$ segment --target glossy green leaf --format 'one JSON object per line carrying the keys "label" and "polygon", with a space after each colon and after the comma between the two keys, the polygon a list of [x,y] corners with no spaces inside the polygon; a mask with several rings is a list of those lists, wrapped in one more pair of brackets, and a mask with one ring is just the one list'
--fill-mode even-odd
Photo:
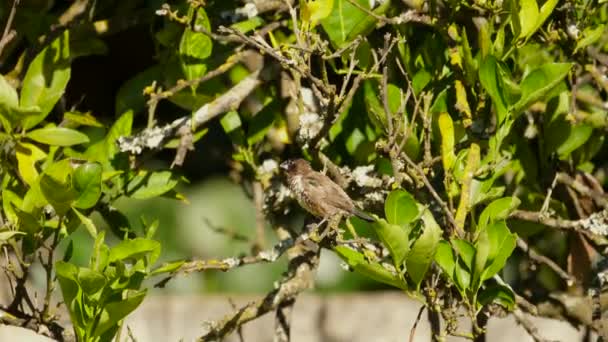
{"label": "glossy green leaf", "polygon": [[105,306],[99,317],[99,323],[96,328],[94,334],[98,336],[102,334],[109,329],[118,324],[118,322],[122,320],[137,308],[143,301],[146,294],[146,290],[142,290],[124,299],[109,303]]}
{"label": "glossy green leaf", "polygon": [[1,190],[2,202],[2,210],[3,208],[5,218],[12,224],[17,224],[18,218],[15,212],[14,208],[22,208],[23,200],[15,193],[8,189],[5,188]]}
{"label": "glossy green leaf", "polygon": [[501,124],[507,115],[507,107],[499,79],[500,76],[498,72],[498,62],[495,57],[490,55],[482,61],[479,70],[479,78],[483,87],[488,93],[491,98],[496,110],[498,122]]}
{"label": "glossy green leaf", "polygon": [[314,27],[318,24],[320,20],[324,19],[329,16],[332,11],[334,3],[334,0],[304,0],[300,2],[301,12],[301,20],[304,22],[309,23],[310,27]]}
{"label": "glossy green leaf", "polygon": [[77,208],[86,209],[93,207],[97,202],[101,196],[102,166],[98,163],[85,163],[77,168],[74,172],[72,182],[73,188],[80,194],[73,206]]}
{"label": "glossy green leaf", "polygon": [[520,85],[522,96],[510,109],[515,115],[517,115],[529,107],[533,103],[542,99],[547,93],[561,82],[568,74],[572,66],[572,63],[547,63],[529,73],[522,81]]}
{"label": "glossy green leaf", "polygon": [[455,260],[454,254],[450,245],[446,240],[441,240],[438,244],[435,256],[435,260],[440,267],[449,277],[453,277],[453,273],[455,266],[456,258]]}
{"label": "glossy green leaf", "polygon": [[42,174],[40,181],[40,188],[45,198],[53,207],[59,215],[64,215],[69,209],[73,201],[78,197],[78,193],[73,189],[69,183],[64,183],[46,174]]}
{"label": "glossy green leaf", "polygon": [[85,151],[84,156],[91,162],[97,161],[104,165],[104,171],[110,168],[110,162],[118,151],[118,147],[116,145],[118,138],[122,136],[129,136],[131,132],[133,120],[133,111],[129,110],[120,116],[114,123],[108,132],[105,138],[100,141],[93,144]]}
{"label": "glossy green leaf", "polygon": [[106,279],[104,275],[96,271],[86,268],[80,268],[78,271],[78,282],[81,288],[85,295],[89,296],[93,295],[99,291],[104,287],[106,283]]}
{"label": "glossy green leaf", "polygon": [[242,125],[238,112],[234,111],[230,111],[224,115],[220,121],[221,124],[223,128],[226,133],[230,133],[237,129]]}
{"label": "glossy green leaf", "polygon": [[389,271],[376,262],[369,262],[364,255],[353,250],[345,246],[338,246],[333,249],[352,269],[359,273],[376,281],[390,285],[404,290],[408,289],[407,284],[402,281],[397,275]]}
{"label": "glossy green leaf", "polygon": [[423,232],[413,244],[411,250],[407,256],[406,265],[406,269],[409,276],[417,287],[418,287],[424,278],[429,267],[434,257],[441,238],[442,230],[435,220],[431,212],[420,205],[419,210],[423,211],[421,216]]}
{"label": "glossy green leaf", "polygon": [[[377,21],[377,19],[358,8],[347,0],[334,0],[333,10],[330,15],[321,21],[322,27],[327,34],[331,42],[336,46],[341,46],[350,42],[358,36],[364,36],[374,28]],[[377,14],[383,14],[390,6],[390,1],[387,1],[372,11]],[[365,0],[355,0],[362,8],[370,9],[369,1]]]}
{"label": "glossy green leaf", "polygon": [[69,146],[81,144],[90,142],[88,136],[78,131],[67,128],[59,127],[48,127],[34,130],[27,133],[25,136],[37,142],[55,146]]}
{"label": "glossy green leaf", "polygon": [[411,229],[408,225],[397,225],[389,223],[381,218],[373,224],[374,229],[380,239],[389,251],[393,259],[394,264],[397,269],[401,269],[402,264],[410,249],[408,236]]}
{"label": "glossy green leaf", "polygon": [[542,6],[541,6],[539,15],[536,21],[536,25],[532,32],[533,33],[537,31],[545,22],[549,17],[554,10],[559,1],[560,0],[546,0]]}
{"label": "glossy green leaf", "polygon": [[521,202],[517,197],[506,197],[495,200],[488,205],[482,212],[479,218],[477,225],[477,230],[480,231],[484,230],[488,225],[500,220],[504,220],[508,218],[509,214],[517,208]]}
{"label": "glossy green leaf", "polygon": [[474,246],[469,242],[465,240],[461,239],[452,239],[452,245],[457,253],[459,258],[464,264],[468,270],[473,271],[474,267],[473,263],[476,251]]}
{"label": "glossy green leaf", "polygon": [[[213,42],[207,34],[199,32],[193,31],[190,27],[186,27],[181,38],[179,49],[179,53],[182,70],[188,81],[202,76],[207,71],[207,65],[203,62],[211,55]],[[199,27],[211,31],[209,20],[203,7],[199,7],[193,15],[197,15],[194,23],[194,27]]]}
{"label": "glossy green leaf", "polygon": [[139,259],[149,254],[150,264],[154,262],[160,253],[161,246],[159,242],[154,240],[140,238],[136,238],[131,240],[124,240],[110,249],[109,260],[110,263],[127,259]]}
{"label": "glossy green leaf", "polygon": [[31,186],[38,178],[39,174],[36,163],[46,158],[47,154],[35,145],[28,143],[21,143],[16,145],[15,149],[19,173],[26,184]]}
{"label": "glossy green leaf", "polygon": [[470,289],[472,277],[471,274],[472,272],[467,269],[463,264],[462,260],[460,260],[455,264],[454,277],[457,285],[462,291]]}
{"label": "glossy green leaf", "polygon": [[449,172],[454,164],[456,160],[456,156],[454,152],[455,141],[454,140],[454,128],[452,119],[447,112],[440,113],[438,122],[441,138],[441,156],[445,172]]}
{"label": "glossy green leaf", "polygon": [[413,221],[419,214],[419,210],[416,201],[411,194],[404,190],[399,189],[391,192],[388,196],[385,203],[385,215],[389,223],[402,226],[407,225]]}
{"label": "glossy green leaf", "polygon": [[575,48],[574,53],[575,53],[581,49],[583,49],[599,40],[606,31],[606,25],[602,24],[594,28],[588,28],[583,31],[583,38],[578,41]]}
{"label": "glossy green leaf", "polygon": [[26,118],[23,124],[24,129],[32,128],[46,118],[63,94],[71,75],[70,62],[69,31],[65,29],[62,34],[46,47],[33,59],[28,68],[24,78],[21,93],[20,105],[23,107],[39,107],[42,112],[38,115]]}
{"label": "glossy green leaf", "polygon": [[0,231],[0,245],[4,242],[5,242],[19,235],[25,235],[25,233],[24,232],[16,231]]}
{"label": "glossy green leaf", "polygon": [[147,172],[143,178],[142,182],[133,188],[131,188],[131,184],[129,184],[129,196],[136,199],[145,199],[157,197],[173,189],[178,184],[178,180],[174,178],[173,174],[169,171],[163,171],[159,172]]}
{"label": "glossy green leaf", "polygon": [[567,138],[558,146],[556,151],[561,159],[567,159],[572,152],[577,149],[583,145],[591,138],[593,131],[593,127],[589,125],[583,123],[583,124],[574,125],[570,125],[568,134],[566,136]]}
{"label": "glossy green leaf", "polygon": [[150,272],[150,276],[158,275],[160,274],[167,273],[171,273],[179,269],[185,262],[186,261],[181,260],[179,261],[164,264],[155,269]]}
{"label": "glossy green leaf", "polygon": [[79,320],[74,318],[74,312],[72,309],[72,302],[77,296],[80,291],[80,287],[77,280],[78,278],[78,268],[73,264],[62,261],[56,262],[54,267],[57,277],[62,293],[64,301],[68,307],[73,322],[78,322]]}
{"label": "glossy green leaf", "polygon": [[93,238],[96,238],[97,234],[97,229],[95,225],[92,220],[83,214],[75,208],[71,208],[76,214],[81,222],[85,227],[86,229]]}
{"label": "glossy green leaf", "polygon": [[251,119],[248,129],[247,136],[247,140],[250,145],[254,144],[264,139],[266,135],[275,122],[277,115],[281,113],[282,108],[280,103],[277,101],[273,101],[267,105]]}
{"label": "glossy green leaf", "polygon": [[479,304],[484,305],[488,305],[492,303],[496,303],[503,306],[506,309],[510,311],[514,309],[516,302],[515,298],[515,294],[511,288],[506,285],[496,284],[492,284],[487,286],[480,291],[478,295],[478,300]]}
{"label": "glossy green leaf", "polygon": [[520,7],[519,18],[521,30],[519,37],[524,38],[529,36],[534,33],[539,16],[539,9],[536,0],[519,0]]}
{"label": "glossy green leaf", "polygon": [[479,286],[485,280],[490,278],[500,271],[504,266],[508,258],[515,248],[517,238],[515,234],[511,233],[506,225],[505,221],[498,221],[491,225],[481,232],[476,244],[477,252],[475,260],[475,265],[476,281]]}
{"label": "glossy green leaf", "polygon": [[80,126],[103,127],[103,124],[100,122],[93,116],[89,112],[83,113],[75,111],[70,112],[64,112],[64,121],[67,122],[68,128],[72,128]]}
{"label": "glossy green leaf", "polygon": [[412,80],[412,87],[414,91],[414,94],[418,95],[430,82],[432,80],[432,76],[427,70],[423,69],[422,69],[415,74]]}
{"label": "glossy green leaf", "polygon": [[1,74],[0,77],[0,114],[2,114],[2,109],[7,110],[13,108],[17,108],[19,105],[19,101],[18,96],[16,91],[5,79]]}

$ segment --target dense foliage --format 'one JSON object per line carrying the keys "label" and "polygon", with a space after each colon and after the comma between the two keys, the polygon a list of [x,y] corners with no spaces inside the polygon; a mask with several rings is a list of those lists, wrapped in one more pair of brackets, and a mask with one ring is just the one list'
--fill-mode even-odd
{"label": "dense foliage", "polygon": [[[220,338],[262,314],[290,307],[298,293],[313,286],[311,275],[318,266],[320,248],[330,249],[343,259],[349,269],[419,299],[428,312],[435,340],[452,334],[482,340],[488,317],[511,312],[536,340],[542,339],[526,315],[561,318],[607,337],[608,326],[602,322],[601,289],[608,280],[604,258],[608,232],[608,197],[604,192],[608,151],[604,144],[608,111],[608,4],[604,1],[511,0],[483,1],[356,0],[214,1],[59,1],[9,0],[0,4],[0,17],[5,26],[0,43],[0,175],[2,180],[0,230],[4,276],[12,291],[11,302],[0,305],[0,323],[26,326],[58,339],[108,342],[120,332],[123,319],[140,305],[146,294],[145,280],[158,276],[159,287],[180,274],[275,261],[284,254],[290,262],[285,276],[266,298],[208,326],[201,340]],[[144,222],[141,232],[114,206],[117,199],[148,199],[162,196],[187,201],[175,188],[182,181],[180,168],[199,153],[205,161],[211,141],[203,139],[212,130],[220,130],[231,141],[233,155],[223,158],[232,178],[250,194],[258,212],[252,255],[221,260],[184,260],[156,265],[163,241],[154,240],[158,222]],[[282,182],[278,166],[285,159],[303,157],[325,171],[377,220],[371,224],[352,218],[335,227],[323,220],[297,220],[304,215]],[[124,78],[114,88],[104,89],[94,65],[76,69],[76,63],[92,56],[118,54],[140,70],[113,70]],[[88,265],[73,262],[71,234],[82,225],[95,240]],[[34,265],[41,265],[46,277],[40,306],[32,301],[31,275]],[[56,323],[54,295],[58,290],[74,330]],[[147,162],[152,156],[166,157],[164,150],[172,151],[172,165],[159,170]],[[269,249],[263,232],[269,223],[281,242]],[[456,323],[462,309],[474,324],[470,332]],[[90,217],[98,212],[110,229],[100,229]],[[277,327],[277,339],[288,340],[289,328]],[[136,31],[146,37],[145,43],[129,35]],[[149,49],[146,64],[137,49]],[[116,47],[116,36],[128,42]]]}

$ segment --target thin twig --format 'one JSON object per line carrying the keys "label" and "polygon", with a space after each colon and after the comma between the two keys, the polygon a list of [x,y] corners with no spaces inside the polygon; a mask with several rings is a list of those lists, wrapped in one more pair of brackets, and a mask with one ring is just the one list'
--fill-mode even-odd
{"label": "thin twig", "polygon": [[439,195],[430,182],[426,176],[422,168],[412,161],[406,153],[402,153],[401,156],[407,163],[411,167],[416,171],[426,187],[433,197],[441,207],[445,215],[453,228],[450,231],[458,226],[453,215],[449,208],[445,202]]}
{"label": "thin twig", "polygon": [[13,2],[2,36],[0,39],[0,56],[2,56],[3,50],[6,45],[16,36],[16,31],[12,30],[11,28],[20,0],[13,0]]}
{"label": "thin twig", "polygon": [[566,281],[568,287],[573,286],[576,279],[560,267],[559,265],[549,258],[539,253],[534,249],[530,247],[526,241],[518,237],[517,242],[517,246],[527,254],[529,258],[537,262],[544,264],[558,274],[562,279]]}
{"label": "thin twig", "polygon": [[536,342],[552,342],[546,339],[539,334],[538,329],[525,315],[520,309],[516,309],[512,312],[518,324],[520,324]]}
{"label": "thin twig", "polygon": [[420,308],[413,326],[412,327],[410,331],[409,340],[409,342],[413,342],[414,341],[415,333],[417,326],[421,318],[422,313],[424,312],[425,307],[423,304]]}

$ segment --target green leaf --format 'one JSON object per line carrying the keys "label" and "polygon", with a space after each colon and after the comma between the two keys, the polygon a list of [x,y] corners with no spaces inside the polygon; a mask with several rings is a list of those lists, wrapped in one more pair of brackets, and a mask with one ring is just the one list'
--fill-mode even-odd
{"label": "green leaf", "polygon": [[157,268],[151,271],[149,275],[153,276],[165,273],[169,273],[173,272],[181,267],[185,262],[186,261],[181,260],[179,261],[164,264]]}
{"label": "green leaf", "polygon": [[178,180],[173,178],[173,174],[169,171],[163,171],[159,172],[145,172],[141,181],[137,182],[135,180],[130,183],[127,190],[130,197],[137,199],[146,199],[160,196],[165,193],[173,189],[178,184]]}
{"label": "green leaf", "polygon": [[88,136],[78,131],[67,128],[59,127],[46,127],[28,132],[25,136],[37,142],[55,146],[70,146],[89,142]]}
{"label": "green leaf", "polygon": [[72,183],[73,188],[80,194],[73,206],[77,208],[86,209],[93,207],[97,202],[101,196],[102,166],[98,163],[91,163],[87,162],[76,169],[73,174]]}
{"label": "green leaf", "polygon": [[13,238],[18,235],[25,235],[25,233],[24,232],[16,231],[3,231],[1,232],[0,233],[0,245],[4,242],[5,242]]}
{"label": "green leaf", "polygon": [[465,240],[459,239],[455,239],[451,242],[454,248],[458,254],[460,260],[466,265],[468,270],[473,271],[474,267],[473,263],[476,251],[474,246],[469,242]]}
{"label": "green leaf", "polygon": [[245,145],[245,136],[244,132],[242,128],[242,123],[238,112],[234,111],[229,111],[219,120],[224,130],[230,137],[235,144],[240,145]]}
{"label": "green leaf", "polygon": [[324,19],[329,16],[333,8],[334,0],[304,0],[300,2],[301,12],[301,19],[302,21],[310,24],[310,27],[315,27],[320,20]]}
{"label": "green leaf", "polygon": [[575,48],[574,53],[588,46],[593,44],[601,38],[605,31],[606,27],[603,23],[594,28],[588,28],[584,30],[583,34],[583,38],[578,41]]}
{"label": "green leaf", "polygon": [[438,244],[434,258],[435,261],[448,277],[454,282],[454,272],[456,263],[456,259],[452,250],[450,243],[444,240],[440,240]]}
{"label": "green leaf", "polygon": [[422,69],[415,74],[412,80],[412,86],[414,93],[414,94],[418,95],[430,82],[432,80],[432,76],[427,70],[423,69]]}
{"label": "green leaf", "polygon": [[[350,42],[358,36],[364,36],[369,32],[374,29],[377,20],[351,3],[347,0],[334,0],[333,10],[330,15],[321,21],[322,27],[327,34],[330,40],[334,45],[339,47]],[[376,14],[383,14],[390,6],[390,1],[387,1],[372,11]],[[362,8],[370,9],[368,0],[355,0]]]}
{"label": "green leaf", "polygon": [[505,220],[509,215],[512,212],[518,207],[521,202],[517,197],[506,197],[495,200],[488,205],[482,212],[479,218],[477,226],[477,230],[480,231],[484,230],[488,225],[500,220]]}
{"label": "green leaf", "polygon": [[520,85],[522,96],[510,109],[514,114],[516,116],[527,108],[532,104],[542,99],[547,93],[561,82],[568,74],[572,66],[572,63],[547,63],[529,73],[522,81]]}
{"label": "green leaf", "polygon": [[514,309],[516,301],[515,300],[515,295],[513,291],[509,286],[500,284],[492,284],[487,286],[480,291],[477,298],[479,303],[484,306],[492,303],[496,303],[503,306],[507,310],[511,311]]}
{"label": "green leaf", "polygon": [[[592,135],[593,131],[593,127],[587,124],[583,123],[582,124],[570,125],[568,134],[565,135],[567,137],[557,148],[557,152],[561,160],[567,159],[572,152],[585,144],[589,139]],[[563,138],[564,135],[560,136]]]}
{"label": "green leaf", "polygon": [[421,218],[423,225],[423,231],[419,238],[413,243],[410,253],[407,255],[406,266],[407,273],[416,285],[418,287],[424,278],[438,247],[442,232],[440,227],[435,220],[431,212],[420,205],[420,210],[423,210]]}
{"label": "green leaf", "polygon": [[5,188],[1,190],[2,202],[2,209],[4,210],[4,214],[6,218],[9,222],[13,224],[17,224],[18,217],[15,212],[14,208],[22,208],[23,199],[16,194],[8,189]]}
{"label": "green leaf", "polygon": [[80,286],[77,281],[78,277],[78,268],[73,264],[62,261],[55,262],[55,270],[56,274],[62,293],[64,302],[65,302],[69,310],[72,317],[72,322],[78,322],[79,320],[74,318],[74,312],[71,305],[72,301],[76,298],[80,290]]}
{"label": "green leaf", "polygon": [[92,296],[98,292],[98,291],[102,290],[106,283],[106,279],[104,275],[100,273],[90,269],[86,268],[79,268],[78,273],[78,282],[83,292],[88,296]]}
{"label": "green leaf", "polygon": [[101,123],[93,116],[89,112],[83,113],[75,111],[70,112],[64,112],[64,121],[66,121],[71,128],[77,127],[82,125],[83,126],[99,127],[103,127],[103,124]]}
{"label": "green leaf", "polygon": [[76,208],[72,208],[72,209],[76,214],[81,222],[85,227],[89,233],[93,238],[96,238],[97,234],[97,230],[95,225],[91,219],[79,212]]}
{"label": "green leaf", "polygon": [[408,288],[407,284],[400,279],[397,274],[395,274],[389,271],[376,262],[371,262],[367,261],[364,255],[353,250],[345,246],[338,246],[333,249],[349,266],[357,272],[376,281],[383,283],[402,289],[407,290]]}
{"label": "green leaf", "polygon": [[483,87],[488,93],[491,98],[496,110],[498,123],[502,123],[507,115],[507,108],[500,82],[499,83],[498,62],[494,56],[488,55],[481,63],[479,70],[479,78]]}
{"label": "green leaf", "polygon": [[555,8],[559,0],[548,0],[541,6],[539,18],[537,18],[535,27],[532,32],[533,33],[537,31],[544,23],[549,17]]}
{"label": "green leaf", "polygon": [[273,101],[267,105],[251,119],[248,130],[247,134],[247,138],[248,144],[252,145],[264,139],[269,130],[275,122],[276,115],[281,113],[281,104],[277,101]]}
{"label": "green leaf", "polygon": [[[19,105],[19,101],[18,96],[16,91],[5,79],[1,74],[0,77],[0,111],[2,107],[6,109],[17,108]],[[1,110],[0,114],[2,114]]]}
{"label": "green leaf", "polygon": [[237,111],[231,111],[227,113],[221,118],[220,122],[225,132],[229,134],[233,132],[235,130],[241,127],[242,124],[240,118]]}
{"label": "green leaf", "polygon": [[491,225],[481,232],[478,240],[476,244],[477,252],[475,262],[476,283],[479,287],[483,281],[492,277],[502,269],[515,247],[517,236],[509,231],[506,225],[505,221],[498,221]]}
{"label": "green leaf", "polygon": [[133,120],[133,111],[130,110],[121,115],[114,123],[104,139],[92,145],[85,151],[84,156],[91,162],[96,161],[104,165],[104,169],[111,169],[110,162],[119,150],[116,144],[117,139],[122,136],[129,136],[131,132]]}
{"label": "green leaf", "polygon": [[519,0],[520,4],[519,20],[520,22],[521,31],[518,38],[525,38],[533,34],[536,28],[536,25],[539,18],[539,9],[536,0]]}
{"label": "green leaf", "polygon": [[117,324],[137,308],[143,301],[146,294],[146,290],[142,290],[133,295],[131,295],[127,298],[114,302],[108,303],[104,308],[99,318],[99,323],[96,328],[94,334],[95,336],[99,336]]}
{"label": "green leaf", "polygon": [[461,290],[461,292],[464,292],[470,288],[471,284],[471,271],[467,270],[463,265],[463,264],[462,260],[459,260],[456,264],[456,266],[454,272],[456,283],[456,284]]}
{"label": "green leaf", "polygon": [[456,156],[454,152],[454,147],[455,143],[454,136],[454,128],[452,119],[450,115],[446,112],[440,113],[438,123],[441,136],[441,155],[445,173],[450,171],[456,160]]}
{"label": "green leaf", "polygon": [[46,200],[50,203],[58,214],[63,216],[68,211],[72,203],[78,196],[77,192],[72,188],[70,183],[65,183],[46,174],[43,174],[40,180],[40,188]]}
{"label": "green leaf", "polygon": [[385,214],[388,221],[392,224],[404,226],[410,224],[419,214],[417,203],[411,194],[404,190],[399,189],[391,192],[388,196],[385,203]]}
{"label": "green leaf", "polygon": [[[207,66],[204,62],[206,58],[210,56],[212,51],[212,39],[206,34],[193,31],[189,26],[184,31],[182,35],[179,47],[180,60],[182,69],[187,80],[192,80],[201,76],[206,72]],[[204,9],[200,6],[194,15],[197,15],[193,27],[199,27],[211,32],[209,20]]]}
{"label": "green leaf", "polygon": [[37,162],[46,158],[47,154],[36,146],[36,145],[28,143],[20,143],[15,146],[18,170],[24,182],[30,186],[38,179],[39,173],[36,166]]}
{"label": "green leaf", "polygon": [[411,229],[408,225],[402,226],[389,223],[382,219],[381,219],[373,223],[373,226],[379,238],[388,249],[393,259],[395,267],[400,270],[410,248],[409,245],[409,238],[408,236]]}
{"label": "green leaf", "polygon": [[23,85],[21,93],[21,107],[31,107],[38,106],[42,112],[38,115],[26,118],[22,126],[26,130],[32,128],[45,119],[60,98],[63,94],[71,75],[70,64],[69,31],[65,30],[62,35],[57,38],[49,45],[42,50],[34,59],[29,66],[23,81]]}
{"label": "green leaf", "polygon": [[141,238],[136,238],[131,240],[124,240],[110,249],[109,260],[110,263],[127,259],[139,259],[146,255],[150,254],[150,259],[149,264],[152,264],[158,256],[160,252],[161,246],[158,241]]}
{"label": "green leaf", "polygon": [[242,21],[230,25],[230,27],[239,31],[244,34],[248,33],[265,24],[265,23],[264,19],[260,18],[259,16],[255,16],[255,17]]}

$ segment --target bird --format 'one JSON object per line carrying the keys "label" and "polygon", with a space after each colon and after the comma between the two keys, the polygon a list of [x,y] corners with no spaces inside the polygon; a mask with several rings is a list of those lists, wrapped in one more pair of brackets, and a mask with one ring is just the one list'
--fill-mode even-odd
{"label": "bird", "polygon": [[327,176],[320,172],[314,170],[306,160],[302,159],[290,159],[280,164],[280,168],[285,173],[289,189],[291,190],[300,206],[312,215],[325,220],[331,220],[337,217],[350,216],[356,216],[368,222],[376,222],[374,218],[356,207],[353,201],[342,188]]}

